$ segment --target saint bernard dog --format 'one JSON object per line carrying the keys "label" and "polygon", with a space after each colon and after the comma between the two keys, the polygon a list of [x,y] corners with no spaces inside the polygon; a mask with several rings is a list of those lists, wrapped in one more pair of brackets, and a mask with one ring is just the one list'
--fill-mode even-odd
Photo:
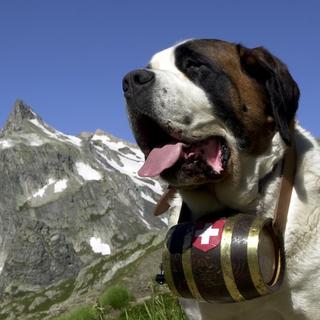
{"label": "saint bernard dog", "polygon": [[295,121],[299,97],[299,89],[285,64],[263,47],[250,49],[241,45],[218,40],[201,39],[185,41],[155,54],[145,68],[130,71],[123,79],[123,89],[127,104],[129,118],[136,141],[146,157],[145,163],[139,172],[140,176],[159,176],[178,190],[179,196],[191,211],[190,219],[195,220],[204,215],[213,215],[227,209],[269,217],[273,216],[279,192],[281,163],[287,148],[294,143],[297,151],[297,167],[284,236],[286,263],[286,274],[281,289],[275,293],[247,301],[227,304],[198,302],[191,299],[179,299],[189,319],[200,320],[244,319],[249,320],[269,320],[320,319],[320,156],[318,142]]}

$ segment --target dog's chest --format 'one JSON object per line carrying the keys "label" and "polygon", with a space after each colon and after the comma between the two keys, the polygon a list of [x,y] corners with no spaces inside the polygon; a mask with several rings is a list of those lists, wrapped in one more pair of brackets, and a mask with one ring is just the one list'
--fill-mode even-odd
{"label": "dog's chest", "polygon": [[306,319],[293,311],[289,293],[287,289],[283,289],[282,291],[271,296],[264,297],[254,300],[237,303],[199,303],[193,300],[181,299],[180,302],[189,319],[192,320],[242,320],[299,320]]}

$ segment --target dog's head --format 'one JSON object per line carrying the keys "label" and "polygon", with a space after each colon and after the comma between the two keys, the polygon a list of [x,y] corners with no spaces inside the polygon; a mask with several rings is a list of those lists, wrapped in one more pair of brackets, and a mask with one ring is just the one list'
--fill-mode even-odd
{"label": "dog's head", "polygon": [[284,64],[262,47],[251,49],[238,45],[218,40],[189,40],[155,54],[145,68],[132,71],[124,77],[123,88],[127,103],[129,117],[136,140],[146,157],[146,163],[139,173],[144,176],[152,176],[159,175],[173,185],[186,188],[207,184],[216,184],[229,178],[241,174],[240,162],[243,155],[257,157],[267,151],[277,131],[285,144],[290,144],[290,135],[289,124],[293,119],[298,106],[299,90]]}

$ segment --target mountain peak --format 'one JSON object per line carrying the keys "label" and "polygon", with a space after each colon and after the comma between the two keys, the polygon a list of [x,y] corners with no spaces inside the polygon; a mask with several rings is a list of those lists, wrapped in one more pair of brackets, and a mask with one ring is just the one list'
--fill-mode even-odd
{"label": "mountain peak", "polygon": [[12,112],[11,112],[2,132],[9,132],[20,131],[22,128],[24,120],[29,120],[37,118],[39,118],[36,113],[33,112],[30,106],[26,105],[22,100],[17,100],[14,105]]}

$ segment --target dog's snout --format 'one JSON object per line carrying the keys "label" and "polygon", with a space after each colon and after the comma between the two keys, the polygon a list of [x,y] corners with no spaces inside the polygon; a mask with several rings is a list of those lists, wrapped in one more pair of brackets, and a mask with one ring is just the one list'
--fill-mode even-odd
{"label": "dog's snout", "polygon": [[129,96],[132,91],[135,92],[141,88],[150,85],[153,81],[155,77],[154,73],[151,71],[144,69],[139,69],[129,72],[123,79],[123,91],[127,97],[128,94]]}

